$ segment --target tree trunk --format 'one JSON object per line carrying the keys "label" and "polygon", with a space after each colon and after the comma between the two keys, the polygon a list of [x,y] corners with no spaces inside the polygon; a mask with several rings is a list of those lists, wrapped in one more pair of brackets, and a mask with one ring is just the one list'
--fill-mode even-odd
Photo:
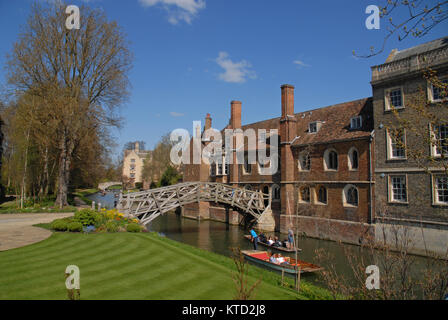
{"label": "tree trunk", "polygon": [[65,133],[61,145],[61,153],[59,158],[58,175],[58,187],[57,198],[55,204],[61,208],[68,205],[67,197],[68,193],[68,188],[70,175],[70,171],[71,159],[73,148],[73,144],[67,139]]}
{"label": "tree trunk", "polygon": [[21,205],[21,209],[23,209],[24,197],[26,197],[26,191],[25,187],[27,170],[28,153],[29,141],[30,129],[28,129],[26,144],[25,154],[24,165],[24,169],[22,181],[21,192],[21,202],[20,200]]}

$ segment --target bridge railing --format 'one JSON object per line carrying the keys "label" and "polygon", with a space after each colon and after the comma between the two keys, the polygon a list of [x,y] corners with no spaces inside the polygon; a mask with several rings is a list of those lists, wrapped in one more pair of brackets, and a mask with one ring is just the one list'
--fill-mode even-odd
{"label": "bridge railing", "polygon": [[265,194],[259,191],[233,187],[225,184],[213,182],[186,182],[170,186],[142,191],[125,194],[121,194],[117,207],[121,211],[127,213],[139,218],[144,223],[152,220],[159,215],[183,205],[191,203],[204,201],[228,204],[233,207],[236,207],[258,219],[263,212],[270,207],[271,199],[270,194]]}

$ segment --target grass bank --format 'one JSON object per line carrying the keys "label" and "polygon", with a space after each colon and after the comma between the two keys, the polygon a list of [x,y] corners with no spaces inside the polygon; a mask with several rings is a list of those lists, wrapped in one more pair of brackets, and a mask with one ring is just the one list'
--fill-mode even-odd
{"label": "grass bank", "polygon": [[54,200],[50,199],[51,200],[44,200],[39,203],[25,203],[24,208],[20,208],[20,201],[15,200],[9,201],[3,202],[5,203],[0,204],[0,214],[5,213],[44,213],[61,212],[59,213],[66,212],[75,212],[77,209],[73,206],[67,206],[61,209],[54,206]]}
{"label": "grass bank", "polygon": [[71,198],[78,197],[87,204],[90,205],[91,205],[92,202],[93,201],[87,198],[88,196],[96,193],[99,192],[99,189],[95,188],[91,188],[89,189],[77,189],[73,192],[72,192],[70,196]]}
{"label": "grass bank", "polygon": [[[235,286],[232,280],[232,273],[235,269],[232,259],[167,239],[154,234],[144,233],[117,233],[95,234],[54,233],[51,237],[41,242],[21,248],[0,252],[0,299],[66,299],[64,269],[71,263],[80,267],[81,299],[195,299],[232,299],[235,292]],[[250,284],[261,276],[262,282],[256,292],[256,299],[282,300],[301,299],[320,299],[329,297],[325,290],[303,281],[301,293],[297,293],[291,289],[279,286],[280,276],[252,265],[249,270]]]}

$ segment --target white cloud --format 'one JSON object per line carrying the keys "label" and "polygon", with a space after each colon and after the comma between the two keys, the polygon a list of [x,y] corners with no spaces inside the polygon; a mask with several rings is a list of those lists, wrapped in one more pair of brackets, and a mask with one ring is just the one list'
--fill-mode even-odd
{"label": "white cloud", "polygon": [[301,60],[296,60],[292,62],[297,65],[298,65],[298,68],[305,67],[309,67],[311,66],[305,63]]}
{"label": "white cloud", "polygon": [[256,79],[256,73],[252,70],[250,70],[251,64],[244,60],[237,62],[233,62],[229,57],[228,53],[224,52],[220,52],[218,58],[215,59],[215,62],[226,71],[218,75],[220,79],[226,82],[235,83],[242,83],[246,82],[247,78]]}
{"label": "white cloud", "polygon": [[204,9],[206,5],[205,0],[138,0],[144,7],[150,7],[158,5],[162,6],[168,13],[168,21],[173,24],[177,24],[181,21],[186,21],[189,25],[194,17],[195,18],[200,10]]}
{"label": "white cloud", "polygon": [[174,117],[181,117],[185,115],[184,113],[172,112],[170,112],[170,115]]}

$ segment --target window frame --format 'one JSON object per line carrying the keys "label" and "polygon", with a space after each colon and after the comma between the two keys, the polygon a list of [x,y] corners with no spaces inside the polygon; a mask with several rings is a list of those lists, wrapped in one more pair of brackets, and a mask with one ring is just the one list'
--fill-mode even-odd
{"label": "window frame", "polygon": [[[309,152],[305,151],[301,151],[299,154],[298,159],[298,167],[299,171],[304,172],[309,172],[311,169],[311,156]],[[304,169],[302,166],[302,161],[304,156],[308,156],[308,162],[309,166],[308,169]]]}
{"label": "window frame", "polygon": [[[387,179],[388,187],[388,202],[394,204],[408,204],[409,202],[408,183],[408,178],[406,174],[390,174],[392,175],[388,175],[388,181]],[[405,181],[405,191],[406,199],[403,201],[394,199],[394,194],[393,189],[392,178],[394,178],[395,177],[404,177]]]}
{"label": "window frame", "polygon": [[[361,129],[363,125],[363,122],[362,115],[357,115],[359,116],[352,117],[350,120],[350,129],[353,130]],[[359,119],[359,126],[354,127],[353,124],[353,120],[356,120]]]}
{"label": "window frame", "polygon": [[[343,199],[343,207],[346,207],[355,208],[359,207],[359,190],[355,185],[351,184],[347,184],[343,189],[342,191]],[[356,195],[357,197],[356,201],[356,205],[348,202],[347,200],[348,198],[348,193],[350,189],[352,189],[353,187],[356,191]]]}
{"label": "window frame", "polygon": [[[324,161],[324,171],[334,172],[338,171],[339,167],[339,155],[335,148],[329,148],[324,151],[323,163]],[[330,153],[333,152],[336,154],[336,168],[329,168],[330,160]]]}
{"label": "window frame", "polygon": [[436,206],[447,206],[448,208],[448,199],[447,202],[440,202],[438,192],[436,180],[439,177],[444,176],[447,180],[447,187],[448,185],[448,176],[442,173],[434,173],[436,174],[432,174],[432,180],[431,178],[432,186],[432,204]]}
{"label": "window frame", "polygon": [[[328,188],[323,185],[318,185],[315,189],[315,204],[320,205],[328,205]],[[321,189],[324,189],[325,191],[325,202],[320,201],[319,194],[319,193]]]}
{"label": "window frame", "polygon": [[[313,133],[317,133],[319,130],[318,125],[318,121],[312,121],[314,122],[310,122],[308,125],[308,133],[313,134]],[[311,131],[311,126],[314,125],[315,127],[315,131]]]}
{"label": "window frame", "polygon": [[[244,155],[243,161],[242,168],[243,175],[248,175],[252,174],[252,164],[249,163],[249,156],[246,152]],[[249,170],[246,170],[246,163],[247,165]]]}
{"label": "window frame", "polygon": [[[271,193],[272,201],[275,202],[280,202],[281,198],[281,192],[280,194],[281,189],[279,185],[277,184],[273,184],[271,188]],[[277,189],[278,191],[278,199],[276,196],[275,198],[276,192]]]}
{"label": "window frame", "polygon": [[[353,146],[349,149],[347,156],[348,160],[348,167],[349,171],[358,171],[359,169],[359,152],[357,148]],[[355,169],[353,166],[353,152],[356,152],[357,156],[356,163],[357,163],[357,167]]]}
{"label": "window frame", "polygon": [[[436,103],[443,102],[448,100],[448,94],[446,97],[437,99],[434,99],[434,88],[433,84],[429,81],[427,82],[427,86],[428,100],[432,103]],[[448,84],[448,78],[447,76],[438,77],[441,82],[447,82]]]}
{"label": "window frame", "polygon": [[[304,204],[311,204],[311,187],[307,185],[303,185],[299,187],[299,191],[298,193],[299,199],[299,203]],[[308,197],[309,197],[308,201],[303,200],[302,194],[302,190],[305,190],[303,189],[308,189]]]}
{"label": "window frame", "polygon": [[386,129],[386,143],[387,153],[386,151],[387,156],[387,160],[394,161],[400,161],[407,160],[407,147],[406,130],[407,129],[403,128],[404,146],[404,155],[403,157],[399,157],[393,156],[392,139],[389,129]]}
{"label": "window frame", "polygon": [[[435,158],[440,158],[442,157],[442,153],[439,153],[437,150],[438,148],[436,140],[436,134],[434,126],[433,127],[430,123],[429,125],[430,129],[431,141],[431,146],[430,144],[431,150],[431,156]],[[447,144],[446,149],[447,147],[447,152],[443,154],[446,157],[448,157],[448,135],[447,138]],[[448,132],[448,124],[442,124],[440,125],[437,126],[446,126]]]}
{"label": "window frame", "polygon": [[394,107],[396,110],[405,109],[405,102],[404,95],[404,91],[402,86],[398,86],[390,88],[389,88],[385,90],[384,98],[385,106],[384,110],[387,111],[392,111],[392,109],[390,101],[390,93],[397,90],[400,90],[401,94],[401,102],[402,106],[398,107]]}

